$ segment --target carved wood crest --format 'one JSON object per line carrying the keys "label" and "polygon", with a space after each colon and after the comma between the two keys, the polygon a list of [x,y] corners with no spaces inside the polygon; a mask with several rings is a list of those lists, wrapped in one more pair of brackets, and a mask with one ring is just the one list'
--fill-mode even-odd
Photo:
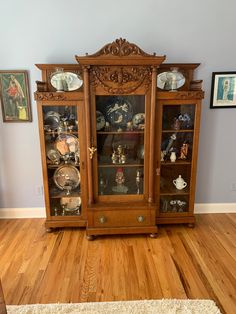
{"label": "carved wood crest", "polygon": [[195,91],[181,92],[181,91],[179,92],[177,97],[180,99],[189,99],[191,98],[200,99],[204,98],[204,92],[200,90],[201,91]]}
{"label": "carved wood crest", "polygon": [[35,100],[41,101],[46,100],[66,100],[66,97],[64,93],[63,94],[50,92],[45,93],[35,92],[34,95]]}
{"label": "carved wood crest", "polygon": [[90,71],[90,75],[91,83],[95,86],[101,85],[103,89],[110,93],[115,94],[121,94],[130,93],[134,91],[138,88],[143,85],[147,90],[151,83],[151,76],[152,72],[151,67],[141,66],[124,67],[122,66],[93,66]]}
{"label": "carved wood crest", "polygon": [[153,55],[151,55],[145,52],[135,44],[131,43],[130,43],[125,39],[120,38],[113,41],[113,42],[106,45],[97,52],[95,54],[89,55],[92,57],[96,57],[105,55],[118,56],[120,57],[125,56],[130,56],[134,55],[139,56],[148,56],[153,57]]}

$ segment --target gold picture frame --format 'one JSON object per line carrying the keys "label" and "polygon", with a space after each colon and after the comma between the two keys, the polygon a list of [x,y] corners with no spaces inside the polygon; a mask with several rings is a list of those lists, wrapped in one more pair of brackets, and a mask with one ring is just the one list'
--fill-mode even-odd
{"label": "gold picture frame", "polygon": [[18,71],[12,70],[6,71],[0,70],[0,97],[2,110],[3,122],[32,122],[32,117],[30,99],[29,93],[28,72],[24,70],[22,71],[16,70]]}

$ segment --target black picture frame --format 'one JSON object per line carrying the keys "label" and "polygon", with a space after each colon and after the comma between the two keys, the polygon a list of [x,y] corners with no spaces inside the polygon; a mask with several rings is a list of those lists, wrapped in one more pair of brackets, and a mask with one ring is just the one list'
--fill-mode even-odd
{"label": "black picture frame", "polygon": [[231,71],[229,72],[213,72],[212,75],[211,96],[210,107],[211,109],[230,108],[236,108],[236,71]]}

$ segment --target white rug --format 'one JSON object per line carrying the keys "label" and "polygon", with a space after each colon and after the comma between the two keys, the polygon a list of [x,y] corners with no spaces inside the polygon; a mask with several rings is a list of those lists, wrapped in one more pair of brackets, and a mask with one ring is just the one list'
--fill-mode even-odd
{"label": "white rug", "polygon": [[10,314],[81,314],[115,314],[166,314],[219,314],[221,313],[213,301],[209,300],[172,300],[164,299],[162,300],[127,301],[107,302],[77,303],[65,304],[45,304],[23,305],[15,306],[17,305],[11,305],[7,306],[7,313]]}

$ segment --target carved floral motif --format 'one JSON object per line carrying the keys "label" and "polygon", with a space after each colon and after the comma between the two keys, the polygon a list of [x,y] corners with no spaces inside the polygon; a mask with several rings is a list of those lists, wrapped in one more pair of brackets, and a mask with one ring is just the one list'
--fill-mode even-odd
{"label": "carved floral motif", "polygon": [[124,39],[120,38],[118,39],[117,39],[113,42],[106,45],[96,53],[89,56],[95,57],[105,55],[110,55],[122,57],[123,56],[137,55],[140,56],[148,56],[152,57],[154,56],[146,53],[136,45],[132,43],[130,43]]}
{"label": "carved floral motif", "polygon": [[44,100],[65,100],[66,98],[66,96],[64,94],[58,93],[49,92],[45,93],[35,92],[37,93],[34,93],[35,100],[41,101]]}
{"label": "carved floral motif", "polygon": [[204,92],[202,91],[192,91],[187,92],[179,92],[177,97],[181,99],[190,99],[188,98],[202,99],[204,96]]}
{"label": "carved floral motif", "polygon": [[150,67],[137,66],[135,67],[110,67],[93,67],[91,70],[91,83],[95,86],[99,85],[103,87],[107,92],[115,94],[117,93],[122,94],[129,93],[134,91],[143,84],[147,89],[151,82],[151,74],[152,72]]}

